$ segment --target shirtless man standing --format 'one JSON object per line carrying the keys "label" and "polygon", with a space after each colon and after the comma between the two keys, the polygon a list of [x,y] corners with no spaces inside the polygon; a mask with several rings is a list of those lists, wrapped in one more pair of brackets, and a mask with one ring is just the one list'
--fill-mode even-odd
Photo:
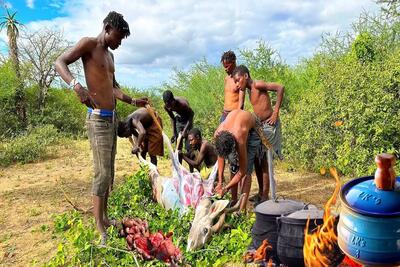
{"label": "shirtless man standing", "polygon": [[[267,82],[259,80],[252,80],[248,68],[243,65],[239,65],[233,72],[233,78],[238,90],[249,90],[249,95],[250,101],[253,107],[254,113],[257,117],[256,122],[256,129],[264,145],[261,153],[258,153],[255,162],[255,166],[256,174],[259,186],[258,203],[268,199],[269,186],[268,163],[266,154],[269,147],[272,147],[273,151],[280,158],[282,157],[281,152],[281,126],[279,118],[279,112],[284,93],[284,86],[277,83]],[[274,107],[272,107],[271,100],[269,94],[270,90],[277,93],[277,99]]]}
{"label": "shirtless man standing", "polygon": [[[84,37],[71,49],[62,55],[57,59],[55,64],[56,70],[67,84],[75,91],[81,102],[88,107],[88,113],[86,123],[90,142],[93,153],[94,172],[93,189],[92,187],[94,209],[93,211],[97,228],[101,235],[101,244],[104,245],[107,238],[106,228],[111,224],[107,216],[107,202],[114,177],[114,167],[116,148],[116,117],[115,112],[116,98],[134,106],[144,106],[148,102],[146,98],[135,100],[123,93],[116,82],[114,74],[114,60],[113,55],[108,48],[115,50],[120,46],[122,40],[130,35],[129,25],[118,12],[111,11],[103,21],[103,28],[100,34],[96,37]],[[74,78],[68,67],[68,65],[78,60],[82,59],[87,87],[85,89],[82,84]]]}
{"label": "shirtless man standing", "polygon": [[199,172],[202,178],[207,179],[211,172],[213,167],[217,160],[217,154],[215,148],[211,143],[206,140],[202,139],[201,133],[199,129],[194,128],[189,131],[188,136],[188,140],[190,145],[190,149],[188,153],[183,154],[183,159],[188,163],[190,167],[190,171],[192,172],[195,167]]}
{"label": "shirtless man standing", "polygon": [[[157,156],[163,156],[164,154],[163,138],[162,133],[162,121],[158,114],[154,110],[152,111],[158,122],[155,122],[149,111],[145,108],[140,108],[128,116],[125,120],[119,123],[118,128],[118,136],[128,138],[132,145],[132,155],[140,152],[142,157],[146,160],[146,154],[148,153],[150,157],[151,163],[157,166]],[[132,138],[132,134],[136,138],[135,143]]]}
{"label": "shirtless man standing", "polygon": [[[171,138],[171,142],[174,143],[180,132],[185,143],[185,147],[186,151],[189,151],[189,144],[187,138],[187,134],[189,130],[193,128],[193,123],[194,113],[186,99],[182,97],[174,97],[173,93],[169,90],[166,90],[163,94],[163,100],[165,105],[164,108],[168,114],[171,119],[171,123],[173,128],[173,137]],[[182,150],[182,142],[178,145],[178,150]],[[179,160],[182,164],[182,158],[180,155]]]}
{"label": "shirtless man standing", "polygon": [[227,74],[224,81],[224,109],[220,119],[220,124],[224,121],[229,112],[235,109],[243,109],[244,101],[244,91],[238,90],[234,82],[232,74],[233,71],[236,67],[236,56],[233,51],[229,50],[229,51],[223,53],[221,57],[221,62]]}
{"label": "shirtless man standing", "polygon": [[[237,109],[230,112],[224,121],[219,126],[214,135],[215,139],[215,144],[218,156],[218,183],[215,190],[217,194],[223,195],[231,188],[232,199],[235,203],[238,198],[238,185],[242,180],[241,187],[241,193],[246,193],[244,200],[241,204],[240,209],[246,209],[247,202],[251,185],[251,174],[253,169],[255,156],[260,144],[260,140],[254,129],[256,125],[256,119],[254,115],[247,111]],[[225,158],[230,164],[231,180],[222,188],[223,174],[225,166]]]}

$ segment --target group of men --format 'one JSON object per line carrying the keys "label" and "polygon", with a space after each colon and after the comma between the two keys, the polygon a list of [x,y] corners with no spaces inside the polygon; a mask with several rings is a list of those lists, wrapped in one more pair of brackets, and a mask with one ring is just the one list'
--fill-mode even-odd
{"label": "group of men", "polygon": [[[117,134],[121,137],[128,137],[132,143],[132,153],[140,153],[144,158],[148,152],[152,164],[157,164],[157,156],[164,155],[161,130],[163,126],[161,119],[155,110],[145,105],[149,104],[147,97],[134,99],[122,92],[115,78],[114,61],[113,55],[109,49],[114,50],[120,46],[122,40],[130,35],[129,25],[119,13],[111,11],[103,21],[103,29],[97,37],[84,37],[74,46],[56,60],[56,69],[64,81],[75,91],[81,102],[88,107],[86,122],[89,140],[93,153],[94,175],[92,192],[94,207],[93,211],[97,228],[101,235],[101,244],[105,244],[107,237],[106,228],[114,223],[107,216],[107,200],[113,184]],[[280,133],[279,110],[283,97],[284,87],[278,84],[252,80],[246,66],[236,66],[236,56],[231,50],[223,54],[221,61],[227,74],[224,84],[224,108],[219,125],[215,133],[215,145],[203,139],[199,129],[193,127],[194,112],[185,98],[176,96],[168,90],[163,93],[164,107],[170,118],[173,129],[172,143],[181,134],[184,140],[186,152],[183,152],[183,143],[179,144],[179,157],[188,163],[192,172],[195,167],[200,173],[206,180],[212,167],[218,161],[218,182],[215,191],[222,196],[231,189],[233,202],[237,200],[238,186],[248,197],[251,184],[251,175],[254,165],[259,185],[258,200],[266,200],[268,196],[268,177],[265,150],[272,149],[280,156]],[[117,99],[139,108],[123,121],[118,122],[115,110]],[[87,89],[74,77],[67,65],[82,59]],[[230,163],[231,180],[223,187],[223,174],[226,160]],[[249,98],[254,110],[253,114],[243,110],[246,89],[249,93]],[[268,91],[277,91],[277,103],[272,107]],[[247,199],[241,208],[245,208]]]}

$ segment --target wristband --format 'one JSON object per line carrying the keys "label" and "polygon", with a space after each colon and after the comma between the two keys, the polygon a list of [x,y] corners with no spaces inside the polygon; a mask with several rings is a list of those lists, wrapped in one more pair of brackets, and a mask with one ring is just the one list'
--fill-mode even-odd
{"label": "wristband", "polygon": [[74,88],[79,82],[80,81],[78,81],[74,78],[70,81],[69,85],[73,90]]}
{"label": "wristband", "polygon": [[137,100],[132,98],[131,103],[131,105],[136,106],[137,106]]}

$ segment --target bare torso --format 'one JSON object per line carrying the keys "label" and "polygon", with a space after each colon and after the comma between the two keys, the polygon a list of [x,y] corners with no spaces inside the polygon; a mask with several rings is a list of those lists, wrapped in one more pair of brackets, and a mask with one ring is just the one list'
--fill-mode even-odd
{"label": "bare torso", "polygon": [[251,103],[253,107],[254,113],[263,121],[270,117],[272,115],[273,111],[270,98],[268,91],[264,90],[258,90],[257,87],[257,81],[253,81],[252,86],[251,84],[251,89],[249,89],[249,98]]}
{"label": "bare torso", "polygon": [[246,144],[248,136],[249,131],[255,126],[255,118],[250,112],[241,110],[239,109],[235,109],[229,113],[224,122],[218,127],[217,132],[223,131],[227,131],[233,134],[238,144]]}
{"label": "bare torso", "polygon": [[207,167],[212,167],[215,163],[217,160],[217,156],[215,148],[212,144],[207,141],[203,141],[202,146],[204,146],[204,152],[205,150],[204,158],[204,162]]}
{"label": "bare torso", "polygon": [[114,62],[112,54],[98,42],[96,38],[88,38],[92,49],[83,55],[82,59],[85,75],[88,90],[90,95],[93,99],[95,104],[95,108],[114,110],[115,106],[115,101],[113,91],[114,69]]}
{"label": "bare torso", "polygon": [[137,120],[138,121],[142,124],[145,129],[146,129],[152,125],[153,123],[153,119],[149,113],[146,108],[139,108],[128,117],[130,117]]}
{"label": "bare torso", "polygon": [[239,98],[239,89],[237,89],[233,78],[229,75],[225,77],[224,86],[224,111],[231,111],[238,108]]}
{"label": "bare torso", "polygon": [[193,112],[189,105],[188,101],[184,98],[180,97],[175,97],[175,101],[176,100],[173,106],[169,108],[165,107],[165,109],[171,111],[169,112],[174,112],[178,115],[184,120],[189,120],[190,117]]}

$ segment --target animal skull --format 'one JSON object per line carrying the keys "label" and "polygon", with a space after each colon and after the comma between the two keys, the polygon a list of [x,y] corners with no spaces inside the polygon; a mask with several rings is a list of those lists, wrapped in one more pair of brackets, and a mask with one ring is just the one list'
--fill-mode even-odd
{"label": "animal skull", "polygon": [[[204,246],[210,239],[213,234],[219,232],[224,224],[226,215],[234,211],[238,210],[241,202],[243,198],[244,194],[242,194],[238,202],[231,208],[227,208],[229,201],[227,200],[217,200],[213,204],[209,198],[205,198],[201,200],[197,207],[195,211],[195,216],[189,233],[187,245],[187,251],[195,250]],[[214,220],[219,216],[220,216],[217,221],[213,226]]]}

